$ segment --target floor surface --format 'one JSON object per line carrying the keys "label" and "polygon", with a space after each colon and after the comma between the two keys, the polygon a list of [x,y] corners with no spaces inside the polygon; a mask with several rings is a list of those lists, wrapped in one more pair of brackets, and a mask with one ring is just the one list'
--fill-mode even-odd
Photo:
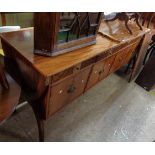
{"label": "floor surface", "polygon": [[[82,96],[75,100],[53,116],[51,119],[49,119],[45,125],[45,141],[77,141],[88,142],[92,141],[101,142],[115,142],[138,141],[151,141],[155,140],[155,92],[147,92],[136,84],[134,82],[128,83],[127,80],[115,74],[112,74],[106,79],[102,81]],[[0,127],[0,141],[38,141],[38,133],[35,118],[30,106],[27,105],[21,109],[2,125]]]}

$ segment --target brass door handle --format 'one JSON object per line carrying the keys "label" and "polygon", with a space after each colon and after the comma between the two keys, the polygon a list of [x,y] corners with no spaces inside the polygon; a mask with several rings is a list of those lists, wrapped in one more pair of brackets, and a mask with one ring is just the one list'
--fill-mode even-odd
{"label": "brass door handle", "polygon": [[76,89],[76,88],[72,83],[69,87],[68,91],[66,92],[70,93],[73,93]]}
{"label": "brass door handle", "polygon": [[102,74],[102,71],[99,71],[99,75]]}
{"label": "brass door handle", "polygon": [[100,74],[104,73],[104,69],[99,71],[99,75],[102,75]]}

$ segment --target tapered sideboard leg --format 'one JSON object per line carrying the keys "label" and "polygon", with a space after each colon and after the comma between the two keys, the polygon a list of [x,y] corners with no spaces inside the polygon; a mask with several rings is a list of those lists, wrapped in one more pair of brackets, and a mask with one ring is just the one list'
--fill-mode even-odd
{"label": "tapered sideboard leg", "polygon": [[37,104],[36,102],[31,102],[31,104],[30,104],[32,108],[35,115],[35,117],[37,121],[39,136],[39,140],[40,142],[44,142],[44,121],[41,117],[41,114],[40,109],[41,109]]}
{"label": "tapered sideboard leg", "polygon": [[37,116],[36,115],[35,113],[36,118],[38,127],[39,136],[39,140],[40,142],[44,142],[44,121],[42,120]]}

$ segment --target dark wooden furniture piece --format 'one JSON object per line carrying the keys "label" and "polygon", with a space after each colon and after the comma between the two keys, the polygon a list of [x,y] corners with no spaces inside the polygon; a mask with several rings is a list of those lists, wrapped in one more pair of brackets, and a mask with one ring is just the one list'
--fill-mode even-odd
{"label": "dark wooden furniture piece", "polygon": [[37,54],[48,56],[53,56],[65,53],[83,47],[97,43],[96,42],[96,36],[100,23],[102,17],[102,13],[96,12],[74,12],[76,13],[71,12],[55,13],[48,12],[42,13],[44,12],[40,13],[34,13],[34,53]]}
{"label": "dark wooden furniture piece", "polygon": [[140,22],[142,26],[153,29],[155,26],[155,13],[153,12],[139,12],[140,16]]}
{"label": "dark wooden furniture piece", "polygon": [[142,27],[139,22],[139,17],[140,17],[138,13],[134,12],[120,12],[116,13],[116,15],[114,18],[110,19],[105,19],[106,22],[111,21],[117,20],[118,19],[125,22],[125,25],[127,29],[131,35],[133,34],[131,30],[128,25],[129,20],[134,19],[136,23],[140,29],[141,31],[142,29]]}
{"label": "dark wooden furniture piece", "polygon": [[6,73],[5,73],[3,64],[2,59],[3,59],[1,55],[0,57],[0,124],[4,122],[13,112],[14,111],[16,106],[18,103],[20,96],[21,89],[19,85]]}
{"label": "dark wooden furniture piece", "polygon": [[[146,33],[144,37],[143,37],[136,50],[138,51],[134,53],[127,66],[127,70],[126,68],[125,73],[128,73],[128,69],[130,68],[129,82],[132,80],[138,75],[143,63],[144,58],[146,54],[147,50],[148,47],[152,36],[152,30],[150,31],[149,29],[149,33]],[[128,38],[132,37],[128,32],[125,25],[124,26],[124,21],[120,21],[116,20],[115,21],[107,22],[103,22],[101,23],[101,27],[104,27],[104,29],[99,29],[99,33],[100,31],[103,35],[100,36],[105,36],[106,38],[119,44],[124,41],[124,32],[127,38],[128,36]],[[128,24],[131,29],[133,29],[133,33],[135,28],[135,27],[134,23],[136,22],[129,22]],[[117,28],[121,25],[121,30]],[[135,29],[139,29],[138,27]],[[134,32],[133,35],[135,35]],[[115,33],[113,32],[116,31]],[[131,66],[132,68],[129,67]]]}
{"label": "dark wooden furniture piece", "polygon": [[146,63],[144,67],[141,72],[137,78],[135,82],[146,90],[149,91],[154,88],[155,88],[155,49],[152,50],[154,50],[150,58]]}
{"label": "dark wooden furniture piece", "polygon": [[[108,34],[120,40],[120,43],[110,40],[102,36],[98,35],[97,37],[96,44],[75,50],[74,52],[65,53],[65,54],[54,57],[46,57],[33,54],[33,46],[34,48],[33,37],[34,32],[33,28],[25,29],[16,32],[4,33],[1,36],[2,46],[6,56],[5,63],[8,72],[15,77],[19,81],[23,91],[28,101],[31,105],[34,111],[38,124],[40,141],[44,141],[44,121],[50,117],[56,112],[64,106],[82,94],[101,80],[107,77],[111,73],[115,72],[117,70],[123,65],[127,63],[131,58],[137,46],[142,43],[145,34],[149,32],[149,30],[145,29],[142,31],[133,24],[132,26],[133,34],[135,35],[130,35],[126,30],[123,24],[119,23],[117,26],[111,27],[113,34]],[[100,27],[100,32],[105,29],[104,23],[102,23]],[[141,53],[141,49],[139,52],[139,58]],[[137,66],[135,66],[135,70],[137,71]],[[139,63],[137,60],[137,64]]]}
{"label": "dark wooden furniture piece", "polygon": [[148,60],[151,55],[152,55],[155,44],[155,13],[153,12],[146,13],[146,12],[144,13],[140,13],[141,15],[140,21],[141,21],[143,26],[151,29],[151,35],[152,35],[151,37],[149,46],[144,59],[143,65],[145,65],[146,61]]}
{"label": "dark wooden furniture piece", "polygon": [[[136,72],[134,71],[136,67],[133,66],[136,66],[140,69],[136,69],[139,70],[140,70],[143,65],[145,64],[146,60],[148,60],[148,55],[149,57],[152,53],[152,50],[154,45],[153,42],[153,37],[154,39],[153,35],[155,34],[155,28],[154,30],[155,24],[154,26],[155,20],[155,13],[153,12],[140,12],[136,13],[139,15],[139,22],[143,27],[151,29],[149,30],[151,31],[147,34],[146,35],[143,41],[143,45],[140,45],[140,47],[142,52],[141,53],[141,54],[140,58],[137,52],[136,51],[134,55],[133,56],[133,57],[129,62],[127,67],[125,71],[126,74],[131,73],[132,75],[130,77],[129,81],[133,79],[137,73],[137,71]],[[137,64],[139,65],[136,64],[138,58],[140,62],[141,61],[142,62]]]}
{"label": "dark wooden furniture piece", "polygon": [[155,35],[153,35],[151,41],[151,43],[150,43],[145,56],[143,63],[144,66],[146,63],[152,55],[153,53],[154,51],[155,53]]}
{"label": "dark wooden furniture piece", "polygon": [[142,25],[146,27],[151,29],[150,33],[151,37],[149,40],[149,45],[146,54],[144,58],[143,64],[144,66],[142,70],[137,78],[135,82],[146,90],[149,91],[154,88],[155,84],[155,71],[154,67],[155,57],[155,13],[151,12],[147,13],[141,13],[141,17]]}

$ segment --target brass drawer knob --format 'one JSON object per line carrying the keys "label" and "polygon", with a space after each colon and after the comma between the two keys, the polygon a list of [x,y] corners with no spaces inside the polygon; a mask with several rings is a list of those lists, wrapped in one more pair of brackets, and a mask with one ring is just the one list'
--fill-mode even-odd
{"label": "brass drawer knob", "polygon": [[104,69],[100,71],[99,70],[99,74],[100,76],[103,72],[104,74]]}
{"label": "brass drawer knob", "polygon": [[99,71],[99,76],[102,72],[103,71]]}
{"label": "brass drawer knob", "polygon": [[76,70],[80,70],[80,67],[76,67]]}
{"label": "brass drawer knob", "polygon": [[73,93],[76,89],[76,88],[72,83],[69,87],[68,91],[66,92],[70,93]]}

